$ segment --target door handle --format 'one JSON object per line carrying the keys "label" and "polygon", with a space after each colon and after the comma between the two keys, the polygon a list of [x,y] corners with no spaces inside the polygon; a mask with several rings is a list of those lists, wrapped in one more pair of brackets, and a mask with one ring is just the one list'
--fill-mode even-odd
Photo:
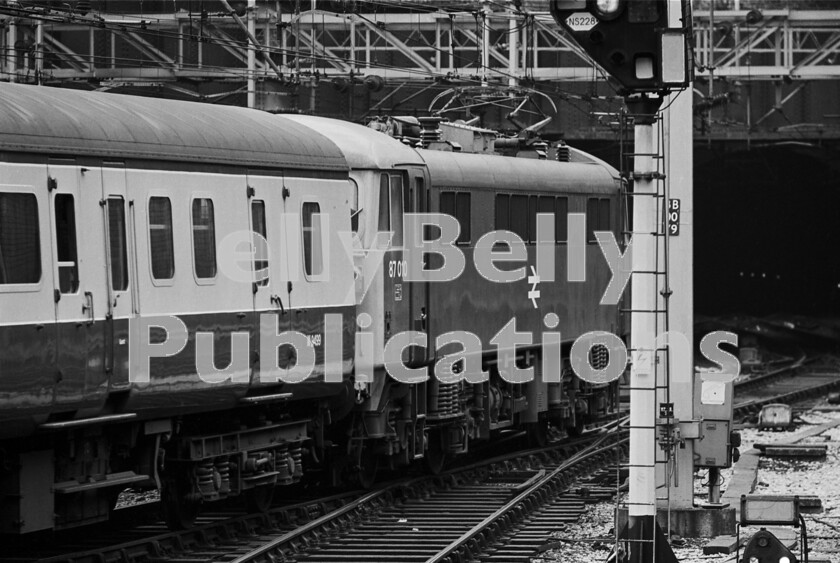
{"label": "door handle", "polygon": [[82,310],[83,314],[87,312],[88,318],[88,324],[89,326],[94,324],[95,317],[94,306],[93,294],[89,291],[85,291],[84,295],[86,303],[82,306]]}
{"label": "door handle", "polygon": [[279,305],[280,310],[282,315],[285,315],[286,313],[281,297],[278,295],[274,294],[270,296],[270,302],[273,304]]}

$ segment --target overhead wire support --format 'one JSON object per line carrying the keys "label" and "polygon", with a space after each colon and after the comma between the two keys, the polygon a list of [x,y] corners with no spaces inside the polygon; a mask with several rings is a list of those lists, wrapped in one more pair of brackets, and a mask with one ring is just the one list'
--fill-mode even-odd
{"label": "overhead wire support", "polygon": [[[265,51],[259,43],[247,24],[243,22],[241,18],[231,6],[228,0],[220,0],[230,15],[241,29],[245,32],[252,46],[264,59],[281,80],[283,79],[283,72]],[[249,0],[249,9],[255,6],[255,0]]]}

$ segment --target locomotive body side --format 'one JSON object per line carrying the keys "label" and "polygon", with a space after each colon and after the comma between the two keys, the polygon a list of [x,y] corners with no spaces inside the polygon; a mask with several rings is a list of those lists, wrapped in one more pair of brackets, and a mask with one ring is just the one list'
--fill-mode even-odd
{"label": "locomotive body side", "polygon": [[[467,451],[471,442],[486,440],[504,429],[525,428],[538,443],[544,441],[548,422],[573,433],[580,431],[585,423],[612,410],[616,404],[614,388],[593,389],[574,376],[568,361],[570,346],[580,336],[591,331],[620,332],[618,306],[599,304],[610,279],[610,270],[595,241],[593,231],[619,232],[618,174],[603,163],[578,156],[579,162],[559,162],[422,150],[431,178],[431,209],[456,217],[462,232],[455,245],[465,254],[464,270],[454,281],[429,284],[429,331],[438,337],[462,330],[477,336],[482,344],[480,362],[464,361],[477,350],[446,349],[449,358],[438,352],[436,359],[444,370],[463,370],[469,364],[489,373],[485,382],[471,383],[480,379],[480,373],[457,372],[459,383],[443,383],[435,377],[430,384],[427,421],[432,442],[440,451],[433,457],[442,458]],[[488,280],[476,265],[476,242],[487,232],[504,230],[514,232],[524,242],[526,259],[499,266],[501,270],[525,269],[519,280],[505,283]],[[555,228],[546,244],[554,255],[553,281],[537,278],[537,213],[554,215]],[[561,374],[546,374],[541,344],[544,331],[561,332],[564,367]],[[588,224],[584,248],[569,243],[567,226],[570,213],[584,214]],[[520,344],[513,348],[496,344],[500,331],[513,321],[517,332],[527,334],[531,344]],[[520,368],[534,367],[533,381],[513,384],[500,375],[508,361]],[[570,252],[577,254],[571,260],[585,261],[585,279],[570,282],[568,260]],[[596,369],[601,369],[600,360],[589,355]]]}
{"label": "locomotive body side", "polygon": [[[282,130],[263,123],[264,114],[240,109],[2,84],[0,104],[0,430],[4,460],[0,491],[7,499],[0,511],[0,532],[15,534],[105,520],[119,490],[129,484],[161,487],[172,525],[188,525],[199,502],[244,494],[263,505],[272,485],[296,483],[302,475],[303,448],[317,443],[327,421],[345,415],[351,396],[353,298],[351,261],[331,261],[330,277],[320,277],[329,254],[343,252],[333,230],[349,229],[347,167],[333,143],[293,123]],[[261,319],[279,332],[296,331],[304,335],[314,357],[309,379],[299,384],[282,383],[276,365],[294,376],[296,352],[281,345],[277,360],[259,357]],[[325,365],[324,315],[339,315],[342,355]],[[227,240],[253,244],[256,232],[268,239],[265,255],[233,258]],[[325,369],[338,374],[343,383],[324,383]],[[256,279],[257,264],[268,267],[268,279]],[[319,223],[319,213],[330,213],[332,224]]]}

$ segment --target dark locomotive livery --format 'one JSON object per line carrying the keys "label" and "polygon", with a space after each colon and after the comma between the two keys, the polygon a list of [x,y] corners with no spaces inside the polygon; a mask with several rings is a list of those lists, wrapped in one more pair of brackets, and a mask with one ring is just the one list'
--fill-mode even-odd
{"label": "dark locomotive livery", "polygon": [[[265,509],[277,487],[297,484],[309,470],[370,482],[377,468],[423,463],[438,471],[448,458],[507,429],[527,428],[539,442],[549,423],[572,432],[616,406],[615,388],[584,385],[563,362],[561,381],[545,382],[539,343],[553,313],[565,350],[585,331],[621,332],[617,307],[599,304],[611,272],[590,235],[586,245],[586,282],[566,281],[566,213],[586,213],[589,231],[618,231],[619,208],[617,172],[601,162],[573,150],[570,163],[413,149],[370,128],[319,118],[276,116],[246,109],[2,84],[0,94],[0,533],[17,534],[70,527],[106,519],[119,492],[127,486],[159,488],[170,525],[188,526],[202,503],[241,495],[256,509]],[[528,271],[536,258],[536,213],[556,214],[555,281],[539,284],[540,299],[532,299],[533,282],[492,283],[477,274],[472,259],[476,241],[489,230],[512,230],[526,242]],[[449,282],[406,281],[403,227],[405,213],[443,212],[456,218],[461,229],[456,245],[466,256],[464,274]],[[472,332],[482,344],[476,355],[488,380],[476,382],[460,369],[477,364],[463,358],[451,367],[461,380],[444,383],[434,377],[435,364],[454,350],[434,346],[437,338],[456,330]],[[534,342],[508,351],[519,367],[534,366],[535,379],[514,385],[500,377],[493,337],[512,317]],[[386,375],[385,345],[404,330],[426,335],[428,346],[405,346],[397,360],[431,375],[426,381],[407,385]],[[291,332],[305,337],[293,346],[276,339]]]}

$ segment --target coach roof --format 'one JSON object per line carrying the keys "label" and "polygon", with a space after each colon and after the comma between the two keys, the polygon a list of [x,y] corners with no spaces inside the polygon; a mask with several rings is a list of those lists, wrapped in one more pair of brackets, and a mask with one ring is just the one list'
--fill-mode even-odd
{"label": "coach roof", "polygon": [[144,159],[257,167],[329,170],[348,170],[343,156],[333,142],[297,124],[288,122],[282,127],[267,113],[243,108],[94,92],[0,83],[0,151],[39,153],[125,159]]}
{"label": "coach roof", "polygon": [[328,137],[336,143],[343,153],[350,167],[354,169],[389,169],[399,165],[413,164],[423,166],[423,161],[415,150],[405,145],[396,139],[376,130],[360,125],[345,121],[320,117],[288,114],[281,117],[299,122]]}

